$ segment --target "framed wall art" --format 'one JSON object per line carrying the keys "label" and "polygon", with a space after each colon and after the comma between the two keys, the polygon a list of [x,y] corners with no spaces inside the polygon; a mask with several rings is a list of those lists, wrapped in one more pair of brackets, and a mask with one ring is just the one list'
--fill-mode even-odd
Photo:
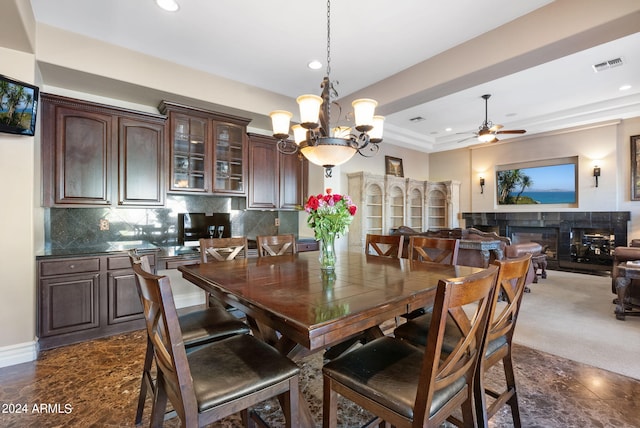
{"label": "framed wall art", "polygon": [[23,135],[33,136],[35,131],[37,107],[39,94],[39,88],[35,86],[0,75],[0,132]]}
{"label": "framed wall art", "polygon": [[387,175],[392,175],[398,177],[404,177],[402,160],[403,159],[389,156],[385,156],[385,160],[386,172]]}
{"label": "framed wall art", "polygon": [[631,150],[631,200],[640,200],[640,135],[630,136]]}

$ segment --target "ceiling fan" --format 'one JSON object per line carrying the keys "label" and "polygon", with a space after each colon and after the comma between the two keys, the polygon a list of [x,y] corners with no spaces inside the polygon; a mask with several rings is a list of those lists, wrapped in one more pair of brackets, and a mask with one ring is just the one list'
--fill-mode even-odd
{"label": "ceiling fan", "polygon": [[526,130],[502,130],[503,125],[495,124],[488,120],[488,100],[491,96],[490,94],[486,94],[481,97],[485,100],[485,120],[479,128],[478,132],[474,133],[474,137],[471,137],[458,141],[460,143],[468,140],[471,138],[477,138],[481,142],[489,142],[491,143],[499,141],[496,135],[501,134],[522,134],[526,132]]}

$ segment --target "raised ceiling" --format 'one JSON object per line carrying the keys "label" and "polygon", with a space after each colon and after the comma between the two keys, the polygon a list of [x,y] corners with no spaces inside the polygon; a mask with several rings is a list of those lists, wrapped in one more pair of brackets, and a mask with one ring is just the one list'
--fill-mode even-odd
{"label": "raised ceiling", "polygon": [[[529,135],[565,127],[640,115],[640,5],[635,0],[615,0],[606,2],[611,19],[604,23],[598,12],[600,0],[527,0],[467,0],[435,1],[333,0],[331,7],[331,74],[344,103],[355,97],[369,96],[380,101],[379,111],[387,116],[385,138],[387,142],[429,152],[453,149],[476,143],[473,139],[458,143],[481,125],[484,115],[483,94],[490,93],[489,120],[504,125],[506,129],[527,129]],[[326,69],[308,70],[307,63],[314,59],[326,62],[326,2],[306,0],[177,0],[181,9],[176,13],[162,12],[152,0],[30,0],[37,22],[123,47],[292,98],[303,93],[317,93]],[[596,73],[591,65],[615,58],[623,58],[623,66]],[[623,84],[632,86],[626,91],[618,90]],[[252,112],[266,116],[268,111]]]}

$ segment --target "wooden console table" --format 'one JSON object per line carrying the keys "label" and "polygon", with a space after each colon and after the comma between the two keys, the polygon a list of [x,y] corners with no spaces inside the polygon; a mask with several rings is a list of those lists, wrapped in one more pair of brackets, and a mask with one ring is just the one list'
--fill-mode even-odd
{"label": "wooden console table", "polygon": [[625,262],[618,265],[618,275],[615,279],[616,290],[618,298],[613,302],[616,303],[615,313],[618,320],[625,320],[625,315],[636,316],[640,316],[640,306],[632,303],[627,296],[627,293],[632,279],[640,279],[640,265],[635,266],[629,265]]}
{"label": "wooden console table", "polygon": [[501,260],[505,257],[501,248],[501,240],[476,240],[460,239],[459,246],[460,249],[467,249],[480,251],[482,255],[483,259],[483,267],[485,268],[489,266],[490,258],[490,251],[494,252],[497,260]]}

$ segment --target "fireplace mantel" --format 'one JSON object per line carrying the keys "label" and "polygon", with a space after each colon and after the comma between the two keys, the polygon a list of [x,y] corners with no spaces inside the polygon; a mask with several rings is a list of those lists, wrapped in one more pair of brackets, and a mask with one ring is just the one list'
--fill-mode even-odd
{"label": "fireplace mantel", "polygon": [[601,268],[587,266],[572,261],[570,248],[572,240],[571,234],[574,229],[601,229],[611,231],[614,236],[615,246],[628,246],[627,234],[630,211],[597,211],[589,212],[561,211],[559,212],[496,212],[474,213],[463,213],[462,217],[465,221],[467,227],[475,227],[481,229],[492,228],[502,236],[510,236],[510,228],[519,227],[544,228],[556,228],[558,239],[557,258],[549,261],[549,268],[554,269],[585,270],[601,270]]}

